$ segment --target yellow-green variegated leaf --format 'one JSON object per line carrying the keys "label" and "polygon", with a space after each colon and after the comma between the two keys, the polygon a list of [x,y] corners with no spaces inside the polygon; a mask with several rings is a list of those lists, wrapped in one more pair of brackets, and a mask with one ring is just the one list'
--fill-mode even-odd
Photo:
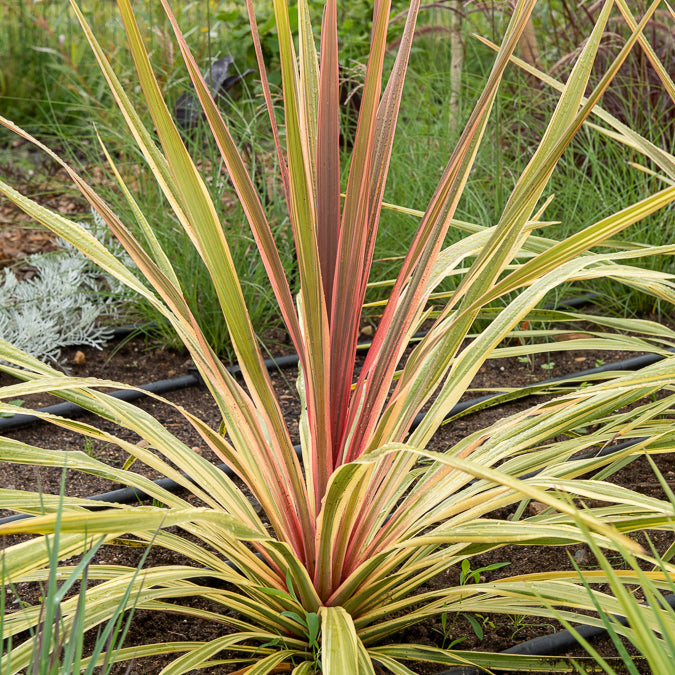
{"label": "yellow-green variegated leaf", "polygon": [[143,235],[153,254],[159,268],[173,284],[177,289],[182,287],[167,256],[160,244],[145,215],[121,176],[113,159],[103,141],[97,131],[97,137],[111,169],[124,196],[130,208]]}
{"label": "yellow-green variegated leaf", "polygon": [[[603,127],[592,125],[597,131],[617,140],[639,152],[653,161],[671,180],[675,180],[675,158],[669,153],[656,145],[617,119],[601,107],[596,105],[591,113],[616,130],[612,132]],[[533,75],[549,86],[559,91],[563,91],[564,85],[559,81],[518,57],[512,56],[511,60],[523,70]],[[498,47],[485,38],[477,36],[479,40],[496,51]],[[662,69],[661,65],[658,70]]]}
{"label": "yellow-green variegated leaf", "polygon": [[119,506],[113,503],[80,498],[48,494],[36,494],[35,492],[0,488],[0,509],[11,509],[21,513],[37,515],[45,513],[57,513],[59,509],[70,510],[86,510],[94,507],[114,509]]}
{"label": "yellow-green variegated leaf", "polygon": [[[431,342],[428,348],[437,351],[438,355],[430,355],[424,360],[415,361],[405,367],[402,378],[418,380],[415,387],[411,387],[407,403],[415,408],[431,394],[430,384],[440,380],[440,374],[433,368],[443,362],[446,370],[453,369],[440,390],[435,392],[436,397],[422,423],[411,435],[411,444],[425,446],[448,412],[458,401],[485,360],[485,355],[491,353],[520,321],[526,318],[529,311],[539,303],[549,291],[593,264],[608,259],[603,253],[567,261],[541,276],[517,296],[454,361],[450,361],[442,343],[434,344],[433,336],[427,337]],[[451,316],[445,323],[438,325],[438,332],[447,331],[451,336],[455,329]],[[403,401],[390,407],[392,417],[403,405]],[[400,429],[400,418],[389,432],[390,437]],[[675,189],[667,200],[675,199]],[[631,255],[626,252],[614,256]],[[408,368],[412,373],[406,378]],[[418,349],[423,351],[425,342]]]}
{"label": "yellow-green variegated leaf", "polygon": [[277,651],[256,661],[251,667],[246,670],[247,675],[268,675],[272,673],[278,672],[278,666],[286,661],[291,659],[297,656],[297,653],[291,650],[285,650]]}
{"label": "yellow-green variegated leaf", "polygon": [[528,165],[521,175],[505,207],[499,222],[488,245],[484,248],[468,274],[464,276],[456,294],[466,296],[463,300],[464,305],[470,305],[494,283],[505,264],[513,258],[523,239],[523,231],[530,219],[541,194],[555,167],[555,163],[583,120],[577,117],[580,102],[589,79],[595,58],[612,5],[612,1],[604,3],[593,30],[570,75],[543,137]]}
{"label": "yellow-green variegated leaf", "polygon": [[[42,537],[23,542],[7,548],[4,555],[0,559],[0,573],[5,584],[12,583],[31,572],[49,565],[53,552],[51,542]],[[61,559],[83,553],[88,548],[89,542],[80,534],[64,534],[59,535],[59,555]]]}
{"label": "yellow-green variegated leaf", "polygon": [[549,492],[495,469],[456,457],[437,452],[412,447],[401,444],[390,444],[372,452],[359,461],[372,461],[382,455],[404,451],[433,460],[471,476],[485,480],[495,484],[504,486],[521,494],[525,497],[537,500],[563,513],[576,516],[592,530],[606,536],[611,540],[618,539],[630,550],[639,553],[643,551],[642,546],[588,514],[577,510],[573,505],[554,496]]}
{"label": "yellow-green variegated leaf", "polygon": [[0,534],[30,533],[37,534],[45,534],[53,532],[58,518],[61,532],[120,535],[124,533],[144,530],[149,531],[195,522],[213,523],[219,527],[223,533],[234,539],[257,541],[266,539],[261,533],[244,526],[237,520],[223,513],[204,508],[180,509],[169,509],[139,506],[93,513],[67,512],[60,514],[39,516],[0,525]]}
{"label": "yellow-green variegated leaf", "polygon": [[370,650],[373,659],[378,660],[378,656],[382,655],[391,659],[413,661],[420,661],[452,666],[472,666],[486,669],[485,672],[492,672],[491,668],[510,671],[515,670],[525,672],[570,672],[569,660],[556,657],[527,656],[486,652],[474,652],[455,650],[444,650],[427,646],[411,644],[395,645],[377,647]]}
{"label": "yellow-green variegated leaf", "polygon": [[[179,675],[190,672],[199,667],[223,650],[230,649],[248,640],[259,641],[263,642],[273,640],[275,636],[261,631],[259,632],[239,632],[233,635],[227,635],[217,638],[205,643],[199,643],[187,653],[174,660],[171,664],[162,669],[161,675]],[[275,654],[266,654],[266,649],[261,649],[259,661],[264,662],[267,658],[282,655],[280,662],[294,654],[294,652],[281,650]],[[269,672],[265,670],[258,672]]]}
{"label": "yellow-green variegated leaf", "polygon": [[[537,546],[558,546],[574,544],[582,541],[579,529],[572,524],[548,524],[543,516],[540,522],[519,521],[515,524],[508,521],[485,519],[476,519],[466,524],[440,526],[430,533],[406,540],[394,546],[394,548],[416,550],[424,546],[439,546],[444,544],[459,543],[519,544]],[[615,545],[607,538],[595,535],[606,548],[611,548]],[[633,525],[637,530],[646,525],[635,518]],[[665,527],[672,518],[664,517],[660,518],[660,525]],[[650,519],[648,526],[655,529],[659,524]]]}
{"label": "yellow-green variegated leaf", "polygon": [[372,663],[355,629],[353,621],[347,612],[341,607],[330,606],[321,608],[319,614],[321,621],[321,662],[322,672],[334,675],[363,675],[374,674]]}

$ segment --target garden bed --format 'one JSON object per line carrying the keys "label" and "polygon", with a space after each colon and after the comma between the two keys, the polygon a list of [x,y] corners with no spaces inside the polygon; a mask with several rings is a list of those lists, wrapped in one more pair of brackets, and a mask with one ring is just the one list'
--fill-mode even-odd
{"label": "garden bed", "polygon": [[[672,204],[672,158],[639,138],[670,142],[650,84],[643,104],[632,79],[648,82],[644,55],[634,61],[602,32],[637,43],[629,10],[619,17],[610,4],[546,46],[546,64],[533,51],[532,62],[566,82],[559,102],[509,66],[510,53],[539,23],[558,24],[521,2],[509,18],[477,12],[476,31],[502,43],[496,57],[485,46],[460,48],[471,25],[453,20],[453,39],[440,41],[445,22],[413,27],[414,7],[399,35],[388,35],[388,7],[369,18],[329,2],[323,19],[319,79],[303,12],[298,54],[285,10],[257,23],[275,30],[279,48],[267,63],[268,30],[254,48],[269,115],[274,120],[277,82],[281,79],[286,126],[270,135],[256,84],[235,105],[221,101],[233,142],[222,131],[213,104],[203,106],[223,152],[200,134],[175,132],[165,114],[184,98],[185,72],[170,49],[173,17],[140,16],[136,25],[129,2],[119,3],[131,53],[118,48],[117,22],[95,10],[95,59],[79,58],[44,12],[33,23],[59,41],[30,53],[66,57],[50,77],[49,131],[123,223],[137,222],[154,264],[127,242],[137,267],[167,304],[157,312],[133,301],[136,320],[162,328],[169,313],[213,391],[223,394],[217,410],[205,387],[172,391],[168,406],[154,399],[138,403],[165,427],[159,429],[129,405],[110,406],[101,416],[123,420],[143,438],[98,419],[82,418],[119,438],[111,445],[43,423],[7,432],[27,454],[33,446],[70,451],[67,464],[123,481],[133,472],[160,479],[143,461],[171,476],[174,465],[196,478],[189,504],[135,480],[158,499],[153,509],[117,511],[67,518],[79,534],[53,539],[51,566],[29,545],[30,557],[10,556],[10,578],[21,581],[3,601],[20,610],[4,625],[20,643],[55,595],[36,583],[96,531],[134,539],[100,550],[91,577],[113,581],[90,590],[86,606],[112,609],[126,588],[154,610],[134,613],[126,647],[177,641],[195,659],[184,671],[213,658],[198,646],[234,631],[229,648],[245,662],[269,654],[269,672],[311,671],[346,672],[364,655],[353,648],[363,640],[374,663],[399,658],[395,650],[370,649],[375,641],[496,652],[561,627],[526,615],[552,603],[576,617],[593,609],[591,597],[565,573],[578,565],[581,581],[605,581],[591,551],[604,561],[594,542],[625,552],[608,521],[640,537],[639,526],[669,528],[669,504],[646,504],[641,495],[665,497],[649,462],[597,459],[559,464],[573,455],[646,435],[662,476],[672,483],[672,413],[659,398],[673,393],[672,360],[613,387],[584,388],[589,376],[575,382],[573,397],[531,412],[531,399],[468,414],[437,430],[440,413],[414,432],[411,443],[438,453],[400,447],[422,402],[438,395],[433,413],[470,397],[532,384],[633,356],[627,353],[575,351],[580,345],[643,348],[638,339],[567,343],[572,351],[547,353],[537,322],[567,321],[567,338],[581,329],[575,317],[536,310],[570,283],[592,283],[607,316],[629,316],[655,310],[673,296],[668,257],[646,261],[654,275],[631,267],[628,256],[651,255],[663,241],[665,207]],[[136,340],[98,352],[78,347],[86,335],[60,344],[49,335],[43,352],[4,336],[38,358],[59,360],[68,373],[138,384],[191,373],[189,357]],[[300,408],[292,369],[271,375],[290,437],[248,347],[282,319],[301,352],[307,398],[308,474],[305,482],[289,446],[299,441]],[[89,497],[121,486],[87,474],[0,464],[3,486],[35,491],[30,506],[18,506],[18,495],[5,491],[2,506],[38,511],[43,494]],[[17,139],[11,143],[7,181],[76,222],[83,204],[57,187],[66,177],[54,161],[40,168],[34,149]],[[205,442],[233,463],[262,505],[260,521],[206,461],[217,461],[180,412],[184,409],[232,435],[234,450],[215,436]],[[349,392],[366,282],[374,282],[365,306],[390,298],[372,367]],[[117,249],[104,254],[81,230],[24,203],[25,209],[133,287],[132,261]],[[206,344],[222,355],[230,349],[223,312],[246,369],[253,402],[224,386]],[[431,302],[442,317],[396,385],[392,371],[415,317],[425,316]],[[333,92],[349,89],[360,98],[360,123],[351,149]],[[141,169],[137,146],[150,138],[131,108],[149,112],[167,164],[146,149],[151,172]],[[12,231],[0,243],[0,263],[53,245],[38,232],[30,248],[19,247],[25,235]],[[657,44],[656,13],[648,22],[656,52],[648,52],[654,82],[670,83],[670,56]],[[674,641],[637,641],[657,672],[668,672]],[[600,100],[637,131],[629,134],[612,118],[572,139]],[[366,76],[348,84],[340,76],[340,56],[370,52]],[[101,140],[144,213],[142,217],[102,164]],[[157,673],[174,657],[150,658],[114,670],[121,675]],[[126,308],[128,302],[106,280],[88,294]],[[31,44],[23,14],[7,23],[12,44]],[[34,106],[21,104],[13,117],[42,137]],[[246,619],[206,623],[180,604]],[[178,523],[182,542],[162,533],[145,560],[146,544],[159,527]],[[411,212],[381,211],[382,200],[426,210],[421,226]],[[106,221],[120,238],[126,238],[95,198],[92,229]],[[60,280],[64,275],[40,270],[16,268],[21,279]],[[629,100],[612,103],[609,82],[631,82]],[[177,566],[174,574],[130,576],[142,561],[146,567]],[[27,218],[0,204],[0,224],[25,225]],[[592,465],[597,478],[622,483],[630,494],[576,474]],[[501,359],[491,350],[508,338],[521,358]],[[500,545],[501,542],[588,542],[567,547]],[[598,325],[641,334],[641,324],[608,320]],[[675,334],[645,331],[652,344],[673,346]],[[91,73],[109,57],[122,80]],[[441,270],[449,275],[430,299],[424,286]],[[29,77],[13,99],[31,103],[35,89]],[[207,15],[209,62],[212,30],[234,19]],[[669,550],[672,530],[652,536],[659,551]],[[54,399],[17,395],[29,408],[49,405]],[[186,65],[193,77],[205,61],[203,47]],[[63,467],[65,456],[43,452],[39,463]],[[392,636],[415,613],[432,619]],[[385,289],[414,241],[391,297]],[[50,289],[39,293],[61,310],[69,305]],[[26,59],[27,73],[50,73],[38,59]],[[452,44],[450,81],[442,56],[444,43]],[[622,160],[644,154],[646,173]],[[537,502],[512,503],[524,494],[556,506],[556,512]],[[146,34],[158,81],[148,77]],[[109,82],[123,116],[101,91]],[[20,299],[0,300],[3,307],[34,307]],[[614,566],[633,564],[627,553],[610,557]],[[403,598],[412,588],[423,592],[410,608]],[[615,241],[631,223],[636,241]],[[47,313],[36,311],[36,335],[47,323]],[[155,461],[132,443],[145,443],[160,456]],[[80,325],[68,316],[51,322],[60,328]],[[347,40],[340,33],[344,10],[351,22]],[[237,603],[236,592],[251,595],[252,607]],[[242,70],[251,46],[235,53]],[[260,196],[265,219],[251,196],[251,184]],[[251,555],[255,550],[271,561],[271,570]],[[411,665],[427,675],[445,668]],[[209,85],[191,77],[202,98]],[[640,302],[631,296],[636,287],[650,296]],[[74,603],[66,603],[63,616],[73,620]],[[195,170],[180,148],[183,134]],[[490,425],[526,408],[521,418]],[[12,321],[29,337],[29,321]],[[230,559],[244,575],[233,574],[223,558]],[[9,441],[2,459],[16,460]],[[43,665],[50,646],[32,660]],[[133,134],[119,134],[125,117]],[[636,672],[650,672],[638,655]],[[256,257],[249,224],[263,257]],[[165,428],[189,447],[172,443]],[[296,323],[292,296],[299,289]],[[22,540],[6,536],[0,548]],[[0,192],[21,203],[6,185]],[[607,641],[599,652],[613,659]],[[622,605],[605,595],[608,609]],[[320,101],[314,130],[313,101]],[[437,259],[442,242],[453,245]]]}
{"label": "garden bed", "polygon": [[[96,377],[137,384],[187,375],[192,364],[187,355],[155,347],[142,337],[101,350],[73,349],[65,351],[63,365],[72,375]],[[456,639],[455,648],[498,651],[537,636],[549,634],[560,627],[555,623],[525,616],[476,616],[480,631],[462,615],[447,618],[445,636],[440,618],[420,625],[397,637],[397,641],[447,646]],[[475,397],[506,386],[523,387],[535,382],[592,368],[601,361],[609,363],[635,356],[624,352],[593,353],[573,351],[549,355],[544,351],[529,363],[513,358],[487,362],[473,383]],[[547,569],[571,569],[570,555],[582,569],[595,567],[590,550],[578,546],[547,548],[509,546],[471,560],[473,570],[504,562],[508,565],[479,573],[482,581]],[[126,645],[156,641],[209,640],[220,635],[224,628],[214,623],[183,619],[180,615],[139,611],[134,617]],[[81,437],[47,424],[40,423],[6,432],[8,436],[45,448],[80,450],[120,468],[128,456],[121,450],[91,442],[83,442]],[[442,450],[478,428],[484,428],[500,417],[532,405],[529,399],[468,415],[444,427],[434,439],[432,449]],[[62,478],[61,470],[6,464],[1,467],[2,487],[58,494]],[[196,414],[215,429],[221,419],[206,388],[192,387],[168,393],[166,398]],[[180,439],[207,456],[208,452],[200,447],[200,440],[175,409],[145,398],[138,405],[149,411]],[[611,479],[647,495],[663,498],[663,493],[647,462],[639,458]],[[69,471],[66,476],[66,493],[71,496],[87,496],[121,487],[96,477]],[[273,372],[272,377],[287,419],[297,420],[298,403],[295,391],[295,370]],[[140,548],[106,547],[97,560],[122,565],[136,566],[143,552]],[[150,554],[145,565],[195,564],[156,548]],[[656,458],[659,468],[670,483],[675,484],[675,459],[668,454]],[[133,663],[132,673],[147,675],[160,671],[160,660],[152,658]],[[33,604],[39,602],[41,589],[25,585],[17,588],[21,601]],[[431,587],[458,583],[460,570],[452,569],[431,581]],[[48,396],[25,402],[36,407],[52,403]],[[138,463],[131,467],[154,479],[160,477]],[[609,656],[614,652],[611,643],[605,639],[601,651]],[[665,536],[656,534],[655,541],[666,548]],[[112,425],[98,420],[95,424],[112,431]],[[14,537],[6,537],[2,547],[17,541]],[[418,672],[430,673],[442,670],[426,667]],[[0,385],[9,384],[10,378],[2,375]],[[291,427],[291,433],[297,443],[297,428]],[[528,507],[533,515],[537,508],[536,502]],[[282,344],[278,352],[288,351]],[[215,667],[211,672],[224,672]],[[127,440],[137,441],[129,434]]]}

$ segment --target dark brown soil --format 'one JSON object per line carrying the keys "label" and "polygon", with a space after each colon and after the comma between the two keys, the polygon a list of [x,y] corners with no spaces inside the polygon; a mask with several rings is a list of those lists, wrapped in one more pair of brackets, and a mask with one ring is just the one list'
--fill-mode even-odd
{"label": "dark brown soil", "polygon": [[[0,167],[0,176],[6,179],[23,194],[30,195],[43,206],[47,207],[67,217],[78,217],[89,213],[88,204],[75,188],[65,189],[71,182],[66,172],[57,165],[46,159],[35,154],[32,145],[21,139],[15,139],[11,145],[13,156],[32,157],[30,164],[34,163],[37,170],[26,171],[22,162],[17,161],[15,166],[5,164]],[[31,267],[22,263],[23,258],[30,255],[49,252],[58,248],[56,236],[42,227],[36,225],[35,221],[3,196],[0,200],[0,268],[12,264],[19,278],[31,278]]]}
{"label": "dark brown soil", "polygon": [[[186,355],[157,348],[141,338],[99,352],[89,349],[65,351],[64,368],[78,376],[92,376],[136,384],[186,375],[192,363]],[[606,363],[634,356],[620,352],[597,355],[570,351],[566,354],[541,354],[530,364],[511,359],[487,363],[473,383],[476,396],[502,386],[524,386],[533,382],[593,367],[600,358]],[[484,633],[482,640],[465,617],[458,616],[452,626],[451,640],[462,639],[456,648],[499,651],[536,636],[549,634],[558,628],[555,624],[527,617],[479,617]],[[471,561],[473,569],[507,561],[509,566],[482,574],[485,578],[569,567],[570,554],[583,565],[593,566],[590,552],[579,547],[538,549],[513,546]],[[217,625],[171,615],[137,611],[126,644],[169,640],[206,640],[216,637],[223,629]],[[119,467],[127,456],[114,447],[83,443],[80,437],[51,426],[39,423],[7,432],[9,437],[47,448],[84,450],[101,460]],[[0,466],[2,487],[35,490],[58,494],[62,478],[61,471],[6,464]],[[467,416],[442,429],[434,441],[434,448],[442,449],[479,427],[485,427],[499,417],[532,404],[529,399]],[[193,387],[166,394],[167,398],[185,407],[216,428],[220,420],[206,388]],[[173,408],[145,398],[139,405],[160,419],[175,435],[197,449],[200,441]],[[619,480],[645,494],[663,497],[659,485],[646,462],[639,460],[628,465]],[[68,471],[65,480],[67,495],[86,496],[121,487],[96,477]],[[294,387],[295,371],[273,373],[274,382],[288,419],[297,419],[298,405]],[[414,628],[395,640],[442,646],[442,625],[439,619]],[[142,552],[134,548],[106,548],[105,559],[113,563],[136,565]],[[156,674],[169,659],[146,659],[133,663],[133,672],[139,675]],[[177,557],[158,549],[151,551],[146,566],[165,565],[177,562]],[[671,482],[675,476],[675,461],[667,455],[659,458],[659,468]],[[451,570],[430,583],[431,587],[458,582],[459,570]],[[23,587],[18,590],[23,602],[36,603],[39,597],[39,588]],[[26,403],[37,407],[53,402],[43,395]],[[159,477],[142,465],[138,470],[153,478]],[[611,644],[599,642],[605,653],[611,653]],[[17,539],[7,536],[1,546],[8,546]],[[440,668],[421,668],[420,673],[438,672]],[[0,385],[9,384],[11,378],[2,375]],[[541,368],[551,362],[556,364],[550,369]],[[101,426],[112,430],[112,426],[102,422]]]}

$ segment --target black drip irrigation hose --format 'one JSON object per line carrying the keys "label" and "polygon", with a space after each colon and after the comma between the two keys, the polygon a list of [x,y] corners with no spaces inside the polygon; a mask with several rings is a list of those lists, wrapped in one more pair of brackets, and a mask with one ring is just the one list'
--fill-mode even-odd
{"label": "black drip irrigation hose", "polygon": [[[161,394],[180,389],[204,385],[198,374],[190,374],[177,378],[162,380],[140,386],[137,390],[125,390],[109,393],[110,396],[129,402],[145,396],[145,391],[157,394]],[[564,375],[537,383],[537,387],[544,387],[557,382],[582,380],[592,375],[610,371],[636,370],[663,359],[660,355],[649,354],[609,364],[568,375]],[[116,490],[87,497],[90,500],[114,503],[132,503],[151,498],[146,493],[138,488],[123,488]],[[65,402],[43,408],[39,411],[63,417],[71,417],[88,412],[74,403]],[[36,415],[16,414],[11,417],[0,419],[0,432],[41,421]],[[501,395],[490,394],[462,402],[454,406],[445,417],[447,419]],[[265,360],[265,365],[269,371],[293,367],[297,365],[299,359],[297,354]],[[599,451],[580,456],[574,459],[584,459],[616,452],[642,441],[641,437]],[[177,492],[184,487],[169,478],[154,481],[157,485],[171,492]],[[595,296],[590,294],[562,302],[558,306],[577,306],[586,303]],[[0,519],[1,524],[32,517],[26,514],[17,514]],[[411,430],[417,428],[424,418],[424,413],[419,413],[411,424]],[[221,464],[216,467],[232,477],[233,471],[225,464]],[[241,370],[237,365],[226,367],[232,375],[240,374]],[[141,328],[137,326],[126,326],[119,329],[128,333]],[[527,478],[538,473],[536,471],[521,477]],[[300,456],[300,446],[295,446],[296,453]],[[424,337],[423,332],[414,337]],[[188,475],[182,474],[187,478],[192,480]],[[91,510],[99,510],[92,506]]]}
{"label": "black drip irrigation hose", "polygon": [[[605,372],[624,371],[635,371],[662,360],[664,356],[656,354],[646,354],[621,361],[605,364],[601,366],[533,383],[537,388],[544,388],[552,384],[563,382],[573,382],[586,379],[591,376]],[[458,403],[447,415],[445,420],[470,408],[503,395],[504,394],[495,393]],[[411,430],[420,425],[424,417],[424,413],[420,413],[415,417],[411,426]],[[675,352],[674,348],[667,351]]]}
{"label": "black drip irrigation hose", "polygon": [[112,335],[111,340],[115,341],[144,334],[158,327],[156,323],[146,323],[144,324],[133,324],[117,326],[112,328]]}
{"label": "black drip irrigation hose", "polygon": [[[157,395],[194,386],[202,386],[203,382],[199,374],[195,373],[177,378],[162,380],[139,386],[137,390],[125,390],[109,393],[110,396],[129,402],[144,397],[146,391]],[[536,387],[544,387],[557,382],[582,380],[592,375],[612,371],[635,370],[663,359],[660,355],[648,354],[637,357],[538,382]],[[151,498],[139,488],[122,488],[117,490],[88,497],[89,500],[119,503],[130,503]],[[41,412],[64,417],[71,417],[89,412],[74,403],[65,402],[40,409]],[[41,421],[37,416],[23,414],[16,414],[11,417],[0,419],[0,432]],[[446,415],[448,419],[467,410],[497,397],[502,394],[491,394],[457,403]],[[270,371],[294,367],[299,361],[297,354],[264,360],[266,368]],[[584,459],[620,451],[626,447],[641,442],[643,438],[637,438],[606,448],[601,451],[588,453],[574,459]],[[595,294],[589,293],[572,299],[560,302],[557,306],[575,307],[585,304],[595,298]],[[170,479],[166,478],[155,481],[158,486],[173,492],[183,489],[181,485]],[[24,513],[0,519],[0,524],[30,517]],[[424,418],[424,413],[419,413],[411,424],[411,431],[418,427]],[[141,326],[125,326],[118,329],[127,333],[141,329]],[[226,367],[233,376],[241,373],[241,368],[236,365]],[[221,464],[216,467],[232,477],[233,471],[225,464]],[[419,338],[424,337],[425,333],[420,333],[413,336]],[[296,453],[300,456],[300,446],[295,446]],[[539,472],[533,472],[521,478],[529,477]],[[188,475],[182,474],[187,478],[192,480]]]}
{"label": "black drip irrigation hose", "polygon": [[[636,370],[662,360],[663,356],[656,354],[646,354],[622,361],[610,363],[594,368],[537,382],[536,387],[543,387],[560,382],[570,382],[586,379],[590,376],[607,372]],[[162,380],[139,386],[137,390],[125,390],[108,393],[111,397],[130,402],[146,396],[145,392],[160,394],[204,384],[200,376],[196,373],[176,378]],[[66,417],[72,417],[89,412],[76,404],[65,402],[41,408],[39,412]],[[9,430],[40,421],[36,416],[24,414],[15,414],[10,417],[0,419],[0,432]],[[298,360],[297,354],[265,360],[265,366],[271,371],[297,366]],[[484,396],[461,402],[448,413],[447,418],[451,417],[477,405],[503,395],[501,394],[489,394]],[[425,415],[421,412],[414,420],[411,426],[411,430],[418,427]],[[228,366],[227,370],[234,376],[242,371],[239,366]]]}
{"label": "black drip irrigation hose", "polygon": [[[131,324],[112,327],[112,340],[117,340],[146,333],[160,328],[160,323],[152,322],[141,324]],[[590,303],[598,298],[597,294],[590,292],[578,296],[557,302],[554,309],[571,308],[576,308]],[[168,321],[165,326],[169,326]],[[415,337],[423,335],[422,333]]]}
{"label": "black drip irrigation hose", "polygon": [[[562,630],[551,634],[534,638],[530,640],[520,643],[500,652],[502,654],[509,654],[539,656],[555,656],[574,648],[581,644],[570,630]],[[605,627],[586,625],[581,625],[574,628],[581,637],[587,640],[597,639],[607,636],[607,631]],[[485,670],[470,666],[462,666],[441,672],[436,675],[481,675]],[[675,595],[662,596],[661,600],[672,608],[675,608]],[[624,626],[629,625],[626,617],[614,615],[612,618]],[[504,672],[499,669],[491,669],[495,672]]]}
{"label": "black drip irrigation hose", "polygon": [[[204,385],[200,375],[196,372],[177,378],[166,379],[139,386],[137,390],[125,390],[108,393],[111,396],[130,403],[146,396],[145,391],[159,395],[185,388]],[[655,355],[646,355],[634,359],[580,372],[574,376],[563,376],[538,383],[544,385],[561,380],[571,380],[607,370],[633,370],[654,362],[663,358]],[[39,412],[70,418],[87,413],[87,411],[76,404],[66,402],[42,408]],[[0,418],[0,433],[40,421],[36,416],[24,414],[15,414],[10,417]],[[300,359],[296,354],[270,359],[263,361],[269,371],[295,367]],[[121,338],[153,328],[155,324],[121,326],[114,329],[114,337]],[[574,308],[588,303],[597,298],[592,292],[557,303],[556,309],[563,307]],[[451,416],[500,395],[492,394],[458,404],[448,415]],[[226,367],[232,375],[240,374],[241,368],[237,365]],[[418,426],[423,418],[422,413],[413,420],[412,430]],[[419,339],[425,336],[426,332],[420,332],[412,337]],[[359,349],[366,349],[370,343],[359,345]]]}
{"label": "black drip irrigation hose", "polygon": [[[126,390],[111,392],[107,395],[121,400],[129,402],[145,397],[147,392],[159,395],[180,389],[200,386],[204,383],[197,372],[180,377],[162,380],[138,386],[137,390]],[[88,411],[75,403],[65,402],[41,408],[40,412],[69,418],[88,413]],[[16,428],[41,421],[37,416],[25,414],[15,414],[10,417],[0,419],[0,432]],[[283,356],[275,359],[268,359],[264,362],[269,371],[293,367],[298,363],[298,355]],[[228,371],[233,375],[241,373],[240,366],[227,366]]]}
{"label": "black drip irrigation hose", "polygon": [[[554,656],[580,645],[576,636],[570,630],[562,630],[545,636],[541,636],[515,645],[501,652],[507,654],[543,656]],[[117,503],[130,503],[150,497],[139,488],[123,488],[116,490],[91,496],[89,500]],[[573,458],[579,460],[612,454],[638,443],[643,439],[633,439],[611,447],[607,447],[596,452],[592,452]],[[604,627],[581,625],[575,629],[580,636],[587,640],[599,639],[607,635],[607,631]],[[464,666],[443,671],[437,675],[481,675],[482,669],[469,666]],[[177,491],[183,487],[169,478],[154,480],[155,484],[172,492]],[[25,513],[0,519],[1,524],[32,517]],[[220,580],[206,575],[202,581],[218,587]],[[675,595],[668,595],[661,599],[675,609]],[[222,464],[217,467],[231,477],[234,473],[227,465]],[[616,620],[623,625],[627,625],[626,617],[614,616]],[[519,477],[523,479],[535,475],[540,471],[535,471]],[[107,507],[103,505],[101,507],[89,506],[89,510],[102,510]],[[300,445],[294,448],[299,453]]]}
{"label": "black drip irrigation hose", "polygon": [[[126,504],[138,502],[152,498],[140,488],[128,487],[89,496],[84,499],[92,501],[99,501],[109,503]],[[634,438],[612,446],[605,447],[597,451],[593,451],[576,456],[566,461],[580,461],[614,454],[639,443],[646,439],[642,438]],[[184,486],[168,478],[164,478],[153,481],[154,484],[172,493],[176,493],[184,489]],[[29,514],[14,514],[0,519],[0,525],[33,517]],[[235,477],[233,470],[226,464],[219,464],[215,467],[230,477]],[[517,477],[522,480],[539,475],[540,469]],[[104,510],[107,506],[91,506],[86,507],[91,511]],[[301,446],[297,445],[293,447],[297,455],[301,457]],[[196,481],[187,474],[181,473],[184,477],[196,484]],[[449,414],[454,414],[454,408]]]}
{"label": "black drip irrigation hose", "polygon": [[[111,392],[108,395],[118,399],[130,402],[146,396],[145,392],[161,394],[180,389],[200,385],[200,378],[192,373],[181,377],[162,380],[139,386],[142,391],[134,390],[126,390]],[[85,409],[75,404],[69,402],[65,402],[45,407],[40,409],[41,412],[69,418],[88,413]],[[0,419],[0,432],[41,421],[37,416],[26,414],[15,414],[10,417]]]}

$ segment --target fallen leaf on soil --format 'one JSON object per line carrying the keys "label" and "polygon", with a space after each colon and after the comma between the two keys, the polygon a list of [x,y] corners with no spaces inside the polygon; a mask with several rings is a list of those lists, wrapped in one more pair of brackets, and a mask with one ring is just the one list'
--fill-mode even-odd
{"label": "fallen leaf on soil", "polygon": [[[0,266],[33,254],[52,251],[58,248],[55,242],[55,236],[51,233],[37,229],[14,228],[1,229],[0,234]],[[1,222],[12,222],[5,218],[5,208],[3,207],[0,216]]]}
{"label": "fallen leaf on soil", "polygon": [[549,508],[548,505],[538,501],[531,501],[528,507],[528,511],[530,515],[535,516],[540,514]]}

